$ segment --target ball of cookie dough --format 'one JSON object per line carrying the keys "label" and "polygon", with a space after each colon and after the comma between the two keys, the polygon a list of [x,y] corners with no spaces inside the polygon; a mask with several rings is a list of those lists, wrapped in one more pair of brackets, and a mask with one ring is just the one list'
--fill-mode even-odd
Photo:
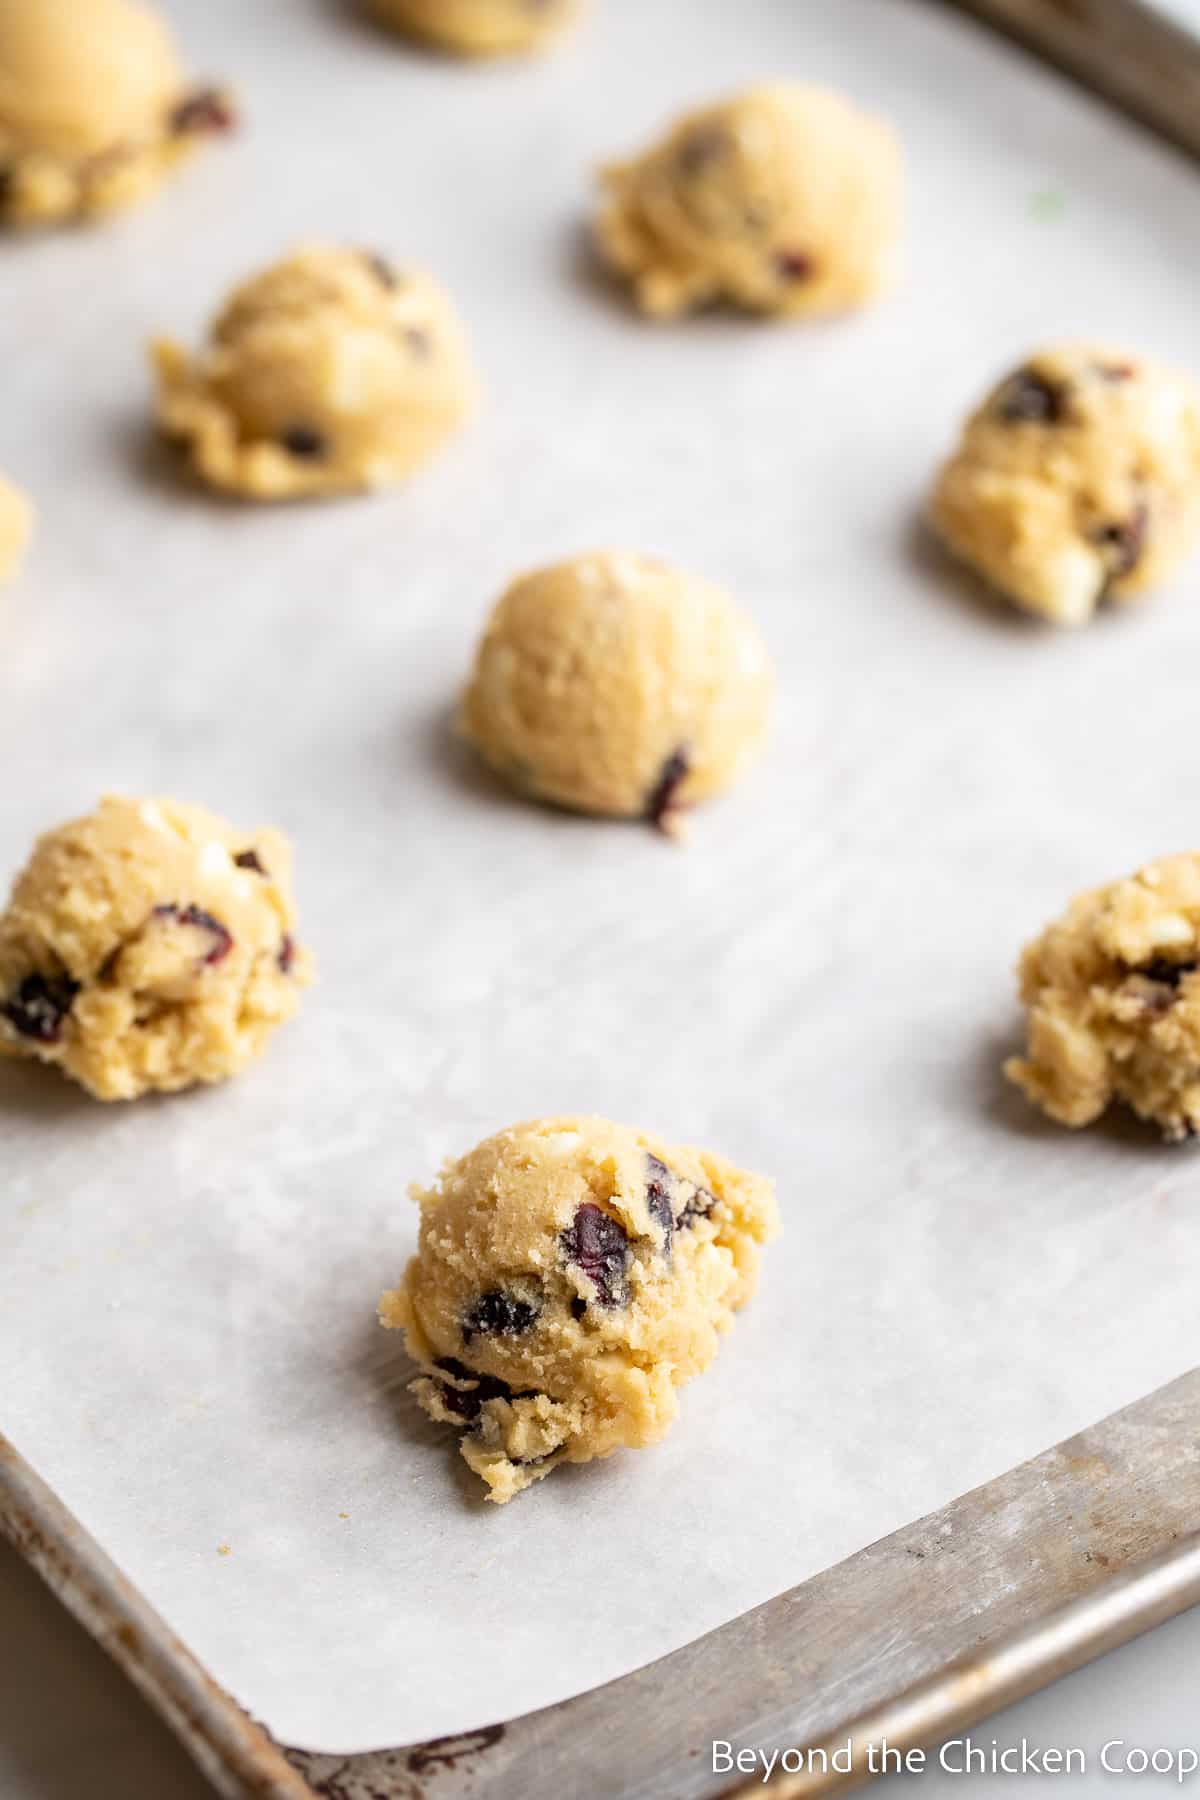
{"label": "ball of cookie dough", "polygon": [[413,1190],[422,1213],[419,1244],[399,1288],[383,1295],[379,1312],[383,1325],[404,1330],[408,1351],[422,1369],[412,1388],[427,1414],[460,1430],[462,1456],[488,1485],[488,1499],[502,1503],[562,1462],[584,1462],[658,1441],[679,1410],[676,1389],[709,1366],[732,1319],[756,1286],[760,1246],[778,1231],[773,1184],[704,1151],[680,1147],[596,1117],[534,1120],[502,1131],[444,1169],[432,1191]]}
{"label": "ball of cookie dough", "polygon": [[384,22],[420,40],[458,55],[477,56],[512,53],[537,48],[565,29],[581,10],[582,0],[371,0],[373,11]]}
{"label": "ball of cookie dough", "polygon": [[397,268],[375,253],[317,245],[301,248],[234,291],[214,323],[210,346],[195,358],[167,339],[152,347],[158,375],[157,419],[163,434],[179,445],[198,474],[214,487],[257,500],[277,500],[381,487],[399,481],[426,459],[465,418],[473,401],[473,383],[463,335],[449,299],[426,274]]}
{"label": "ball of cookie dough", "polygon": [[0,583],[16,574],[32,532],[33,512],[31,504],[17,488],[0,476]]}
{"label": "ball of cookie dough", "polygon": [[310,958],[297,942],[288,843],[277,831],[242,832],[196,806],[107,795],[91,815],[63,825],[40,838],[0,920],[0,1052],[56,1065],[102,1100],[130,1099],[151,1090],[170,1091],[223,1080],[260,1054],[273,1030],[296,1011],[301,987],[311,978]]}
{"label": "ball of cookie dough", "polygon": [[1027,1053],[1005,1063],[1005,1074],[1053,1119],[1077,1128],[1098,1120],[1111,1103],[1120,1102],[1159,1127],[1169,1141],[1200,1133],[1200,852],[1188,852],[1150,864],[1131,877],[1082,894],[1024,951],[1019,968],[1021,997],[1028,1012]]}
{"label": "ball of cookie dough", "polygon": [[522,790],[537,798],[589,813],[645,817],[665,828],[678,822],[680,810],[732,784],[759,746],[769,720],[774,673],[757,630],[720,589],[648,557],[611,552],[581,556],[518,578],[501,597],[489,619],[460,711],[461,729],[489,764]]}
{"label": "ball of cookie dough", "polygon": [[227,98],[215,90],[190,86],[162,16],[140,0],[0,0],[0,224],[35,225],[100,214],[136,201],[155,188],[202,136],[231,127],[234,118]]}
{"label": "ball of cookie dough", "polygon": [[782,83],[758,88],[686,115],[643,156],[604,169],[597,233],[601,254],[617,273],[631,280],[638,305],[651,316],[672,317],[717,301],[780,317],[829,314],[860,306],[891,283],[903,202],[900,149],[890,129],[836,94],[796,84]]}
{"label": "ball of cookie dough", "polygon": [[928,509],[932,525],[948,549],[1021,608],[1061,625],[1087,622],[1101,602],[1129,602],[1167,576],[1191,547],[1200,531],[1200,389],[1191,378],[1121,349],[1081,342],[1038,351],[999,384],[968,421],[959,446],[940,472]]}

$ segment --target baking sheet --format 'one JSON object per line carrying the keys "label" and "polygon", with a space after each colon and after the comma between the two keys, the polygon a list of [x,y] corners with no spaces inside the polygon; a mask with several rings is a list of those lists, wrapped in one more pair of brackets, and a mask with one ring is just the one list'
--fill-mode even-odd
{"label": "baking sheet", "polygon": [[[343,1752],[452,1732],[554,1701],[665,1652],[1179,1373],[1197,1360],[1200,1162],[1121,1124],[1073,1137],[1039,1120],[996,1076],[1016,1029],[1010,966],[1019,944],[1080,887],[1196,841],[1195,674],[1200,647],[1197,568],[1143,610],[1060,636],[991,608],[920,545],[911,512],[963,406],[1033,339],[1091,331],[1200,364],[1194,321],[1200,226],[1195,170],[985,33],[919,0],[611,0],[547,63],[467,70],[399,50],[333,4],[176,4],[195,67],[233,77],[252,117],[246,136],[200,160],[159,203],[107,230],[6,246],[0,256],[0,463],[37,495],[39,540],[0,624],[0,865],[16,868],[35,832],[110,788],[172,792],[295,835],[303,918],[323,979],[259,1067],[219,1091],[103,1109],[41,1070],[0,1071],[0,1424],[232,1693],[283,1740]],[[449,1439],[415,1415],[372,1311],[416,1237],[405,1184],[510,1120],[589,1109],[714,1147],[778,1176],[787,1234],[768,1256],[762,1290],[662,1447],[554,1477],[504,1510],[483,1506]],[[447,713],[487,602],[516,567],[609,542],[649,548],[727,582],[760,617],[781,671],[779,720],[760,768],[677,848],[642,829],[545,813],[509,799],[447,739]],[[490,394],[478,424],[402,495],[281,511],[240,509],[183,490],[145,441],[144,336],[196,330],[227,283],[297,238],[325,232],[429,264],[460,298]],[[913,167],[910,279],[889,304],[844,324],[779,331],[730,318],[650,329],[589,278],[579,247],[587,167],[706,93],[790,71],[838,84],[897,120]]]}

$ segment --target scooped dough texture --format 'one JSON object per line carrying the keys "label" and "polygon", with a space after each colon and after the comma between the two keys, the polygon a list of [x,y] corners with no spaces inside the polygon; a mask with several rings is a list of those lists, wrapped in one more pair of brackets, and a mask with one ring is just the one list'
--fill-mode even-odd
{"label": "scooped dough texture", "polygon": [[139,200],[156,187],[202,135],[233,123],[227,101],[214,91],[189,88],[165,24],[155,10],[137,0],[0,0],[0,224],[35,225],[103,213]]}
{"label": "scooped dough texture", "polygon": [[40,839],[0,921],[0,1052],[56,1064],[101,1100],[130,1099],[150,1090],[172,1090],[222,1080],[259,1055],[273,1029],[297,1009],[300,988],[310,979],[310,957],[296,942],[288,841],[274,831],[242,833],[200,808],[165,799],[141,800],[108,795],[93,814],[55,829]]}
{"label": "scooped dough texture", "polygon": [[1020,963],[1021,996],[1028,1010],[1027,1055],[1009,1060],[1004,1071],[1045,1113],[1068,1126],[1087,1126],[1118,1100],[1160,1127],[1166,1139],[1178,1140],[1200,1132],[1200,851],[1170,856],[1121,881],[1076,896],[1063,916],[1026,949]]}
{"label": "scooped dough texture", "polygon": [[30,503],[16,487],[0,476],[0,582],[7,580],[17,572],[32,530],[33,513]]}
{"label": "scooped dough texture", "polygon": [[316,245],[300,249],[235,291],[214,324],[210,348],[196,358],[168,340],[153,346],[159,381],[158,421],[165,435],[179,443],[200,476],[217,488],[264,501],[381,487],[404,478],[460,424],[472,407],[473,383],[461,329],[448,299],[427,275],[395,269],[381,257],[363,251]]}
{"label": "scooped dough texture", "polygon": [[610,552],[580,557],[521,577],[503,594],[488,622],[461,710],[462,729],[487,761],[519,787],[542,799],[588,812],[664,819],[731,784],[759,745],[769,717],[774,678],[758,631],[720,589],[646,557]]}
{"label": "scooped dough texture", "polygon": [[413,1191],[422,1211],[419,1247],[398,1289],[384,1294],[379,1312],[385,1326],[404,1329],[408,1350],[423,1370],[413,1389],[427,1414],[462,1431],[461,1455],[488,1485],[488,1499],[502,1503],[564,1461],[583,1462],[660,1440],[678,1412],[676,1388],[709,1366],[723,1334],[756,1285],[760,1246],[778,1230],[772,1184],[704,1151],[669,1146],[657,1138],[595,1118],[567,1117],[514,1125],[444,1168],[435,1189]]}
{"label": "scooped dough texture", "polygon": [[1200,529],[1200,391],[1191,378],[1108,345],[1065,344],[1037,352],[996,387],[967,422],[960,445],[940,473],[930,504],[931,523],[950,549],[1020,607],[1060,624],[1076,625],[1090,618],[1101,601],[1128,602],[1164,578],[1190,549]]}
{"label": "scooped dough texture", "polygon": [[417,38],[454,53],[473,56],[510,53],[537,48],[564,29],[580,12],[580,0],[371,0],[375,13],[384,21]]}
{"label": "scooped dough texture", "polygon": [[780,316],[818,315],[857,307],[888,286],[893,276],[902,202],[902,171],[899,147],[890,129],[833,93],[796,84],[779,84],[756,89],[684,116],[661,142],[637,159],[605,168],[597,234],[601,251],[615,270],[632,281],[638,303],[647,314],[668,318],[717,301]]}

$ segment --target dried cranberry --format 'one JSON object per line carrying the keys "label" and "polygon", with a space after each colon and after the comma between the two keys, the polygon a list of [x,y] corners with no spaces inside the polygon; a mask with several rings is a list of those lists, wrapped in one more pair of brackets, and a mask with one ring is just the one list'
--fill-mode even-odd
{"label": "dried cranberry", "polygon": [[264,876],[267,872],[255,849],[251,848],[236,854],[233,858],[235,865],[243,869],[252,871]]}
{"label": "dried cranberry", "polygon": [[301,424],[296,424],[288,428],[282,435],[280,440],[284,448],[292,455],[300,459],[313,460],[321,459],[327,454],[328,446],[325,436],[313,427]]}
{"label": "dried cranberry", "polygon": [[1161,957],[1155,957],[1150,962],[1136,967],[1133,972],[1147,980],[1177,990],[1185,977],[1194,972],[1200,965],[1197,961],[1173,962]]}
{"label": "dried cranberry", "polygon": [[461,1327],[463,1343],[468,1345],[475,1334],[491,1336],[518,1336],[531,1328],[540,1315],[540,1305],[500,1288],[483,1293],[464,1316]]}
{"label": "dried cranberry", "polygon": [[676,153],[676,167],[685,178],[694,178],[727,154],[730,147],[728,135],[717,126],[704,126],[693,130],[680,145]]}
{"label": "dried cranberry", "polygon": [[1065,388],[1026,367],[1017,371],[1004,382],[996,396],[995,407],[1000,417],[1007,422],[1059,423],[1064,415],[1067,396]]}
{"label": "dried cranberry", "polygon": [[24,978],[13,995],[4,1004],[0,1012],[19,1034],[40,1043],[51,1044],[59,1041],[63,1022],[70,1010],[81,985],[65,975],[49,976],[34,972]]}
{"label": "dried cranberry", "polygon": [[1118,383],[1133,378],[1137,372],[1135,364],[1130,361],[1120,363],[1098,363],[1094,365],[1096,372],[1103,380],[1113,383]]}
{"label": "dried cranberry", "polygon": [[181,135],[196,132],[227,132],[235,128],[238,119],[228,98],[216,89],[201,89],[186,97],[171,113],[169,122],[172,133]]}
{"label": "dried cranberry", "polygon": [[[703,1187],[680,1178],[657,1158],[649,1155],[651,1181],[648,1190],[648,1206],[652,1215],[667,1230],[666,1249],[670,1251],[673,1233],[693,1227],[697,1220],[709,1216],[716,1204],[715,1196]],[[674,1200],[681,1188],[690,1196],[676,1217],[674,1214]]]}
{"label": "dried cranberry", "polygon": [[296,948],[294,939],[290,933],[285,933],[280,942],[276,959],[280,972],[286,975],[291,973],[295,962]]}
{"label": "dried cranberry", "polygon": [[483,1404],[492,1399],[510,1400],[535,1397],[537,1390],[513,1390],[503,1379],[472,1370],[454,1358],[438,1358],[433,1365],[457,1382],[471,1383],[469,1388],[454,1386],[444,1381],[438,1383],[439,1394],[445,1406],[468,1424],[477,1422]]}
{"label": "dried cranberry", "polygon": [[775,270],[780,280],[797,283],[811,279],[816,271],[815,261],[809,253],[801,250],[785,250],[776,253],[773,260]]}
{"label": "dried cranberry", "polygon": [[467,1422],[473,1422],[478,1416],[481,1404],[475,1392],[460,1389],[445,1383],[437,1383],[437,1389],[439,1398],[445,1408]]}
{"label": "dried cranberry", "polygon": [[627,1274],[630,1260],[629,1238],[619,1220],[591,1202],[578,1207],[573,1223],[561,1235],[561,1246],[568,1261],[582,1271],[595,1286],[600,1304],[610,1308],[627,1304],[629,1295]]}
{"label": "dried cranberry", "polygon": [[1149,514],[1146,505],[1138,505],[1126,521],[1113,523],[1099,528],[1094,534],[1094,541],[1109,553],[1106,557],[1111,581],[1120,579],[1130,574],[1136,567],[1143,553],[1149,522]]}
{"label": "dried cranberry", "polygon": [[415,357],[426,361],[432,353],[432,338],[430,332],[423,327],[410,325],[403,328],[402,335],[404,341]]}
{"label": "dried cranberry", "polygon": [[392,264],[381,253],[365,250],[361,253],[364,260],[381,285],[388,289],[395,289],[398,285],[398,277]]}
{"label": "dried cranberry", "polygon": [[456,1358],[446,1357],[435,1359],[435,1367],[459,1380],[474,1381],[478,1379],[477,1374]]}
{"label": "dried cranberry", "polygon": [[154,908],[154,915],[177,924],[203,931],[213,939],[213,943],[203,957],[202,962],[205,966],[217,964],[227,956],[233,947],[234,938],[225,925],[212,914],[194,905],[181,908],[171,903]]}
{"label": "dried cranberry", "polygon": [[690,1229],[699,1219],[709,1217],[716,1204],[716,1198],[712,1193],[700,1186],[696,1186],[691,1197],[680,1214],[677,1223],[677,1230]]}
{"label": "dried cranberry", "polygon": [[649,1175],[646,1197],[648,1210],[651,1216],[661,1227],[664,1237],[664,1253],[669,1256],[675,1228],[674,1210],[671,1195],[676,1181],[669,1168],[656,1157],[648,1153],[647,1160]]}
{"label": "dried cranberry", "polygon": [[[497,1398],[509,1399],[513,1397],[511,1388],[501,1379],[467,1370],[456,1364],[453,1372],[458,1380],[469,1380],[473,1385],[468,1389],[453,1386],[446,1382],[438,1383],[439,1395],[447,1409],[468,1423],[475,1423],[485,1401]],[[436,1366],[443,1367],[452,1359],[447,1359]]]}
{"label": "dried cranberry", "polygon": [[680,746],[669,755],[661,769],[658,780],[647,801],[647,817],[659,830],[664,830],[675,806],[675,797],[679,788],[690,772],[691,764],[686,747]]}

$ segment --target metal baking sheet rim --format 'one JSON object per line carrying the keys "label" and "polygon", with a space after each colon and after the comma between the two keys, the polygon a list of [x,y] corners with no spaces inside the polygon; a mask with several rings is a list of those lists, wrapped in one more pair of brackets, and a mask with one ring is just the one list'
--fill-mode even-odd
{"label": "metal baking sheet rim", "polygon": [[951,5],[982,20],[1014,38],[1185,151],[1200,157],[1200,10],[1188,12],[1189,0],[948,0]]}
{"label": "metal baking sheet rim", "polygon": [[[1200,1369],[663,1660],[603,1688],[506,1725],[443,1741],[338,1759],[280,1746],[209,1675],[12,1445],[0,1436],[0,1529],[173,1730],[225,1800],[416,1800],[430,1774],[442,1794],[488,1782],[488,1752],[524,1726],[537,1759],[537,1738],[558,1721],[572,1742],[572,1712],[612,1708],[615,1688],[658,1683],[662,1694],[702,1694],[704,1684],[681,1681],[722,1639],[764,1620],[764,1635],[779,1639],[787,1606],[802,1616],[806,1598],[824,1608],[831,1586],[851,1629],[838,1647],[853,1662],[855,1612],[873,1618],[880,1604],[881,1572],[905,1571],[903,1596],[917,1618],[926,1601],[921,1548],[973,1519],[985,1532],[999,1507],[1028,1505],[1033,1534],[1018,1536],[1031,1621],[1017,1629],[978,1636],[987,1602],[1015,1604],[1022,1584],[1005,1567],[992,1596],[964,1586],[958,1606],[972,1633],[972,1650],[951,1656],[929,1674],[865,1705],[831,1713],[825,1730],[781,1738],[800,1747],[855,1746],[848,1774],[830,1766],[782,1775],[765,1785],[791,1800],[852,1789],[871,1778],[867,1747],[883,1742],[904,1750],[939,1742],[1200,1601],[1200,1532],[1180,1532],[1173,1520],[1200,1516]],[[1054,1605],[1045,1571],[1068,1540],[1071,1597]],[[783,1678],[805,1690],[810,1712],[814,1688],[789,1659]],[[761,1775],[709,1794],[762,1792]],[[700,1738],[711,1728],[698,1712],[691,1723]],[[535,1792],[518,1769],[518,1791]],[[1140,1505],[1150,1520],[1134,1523]]]}

